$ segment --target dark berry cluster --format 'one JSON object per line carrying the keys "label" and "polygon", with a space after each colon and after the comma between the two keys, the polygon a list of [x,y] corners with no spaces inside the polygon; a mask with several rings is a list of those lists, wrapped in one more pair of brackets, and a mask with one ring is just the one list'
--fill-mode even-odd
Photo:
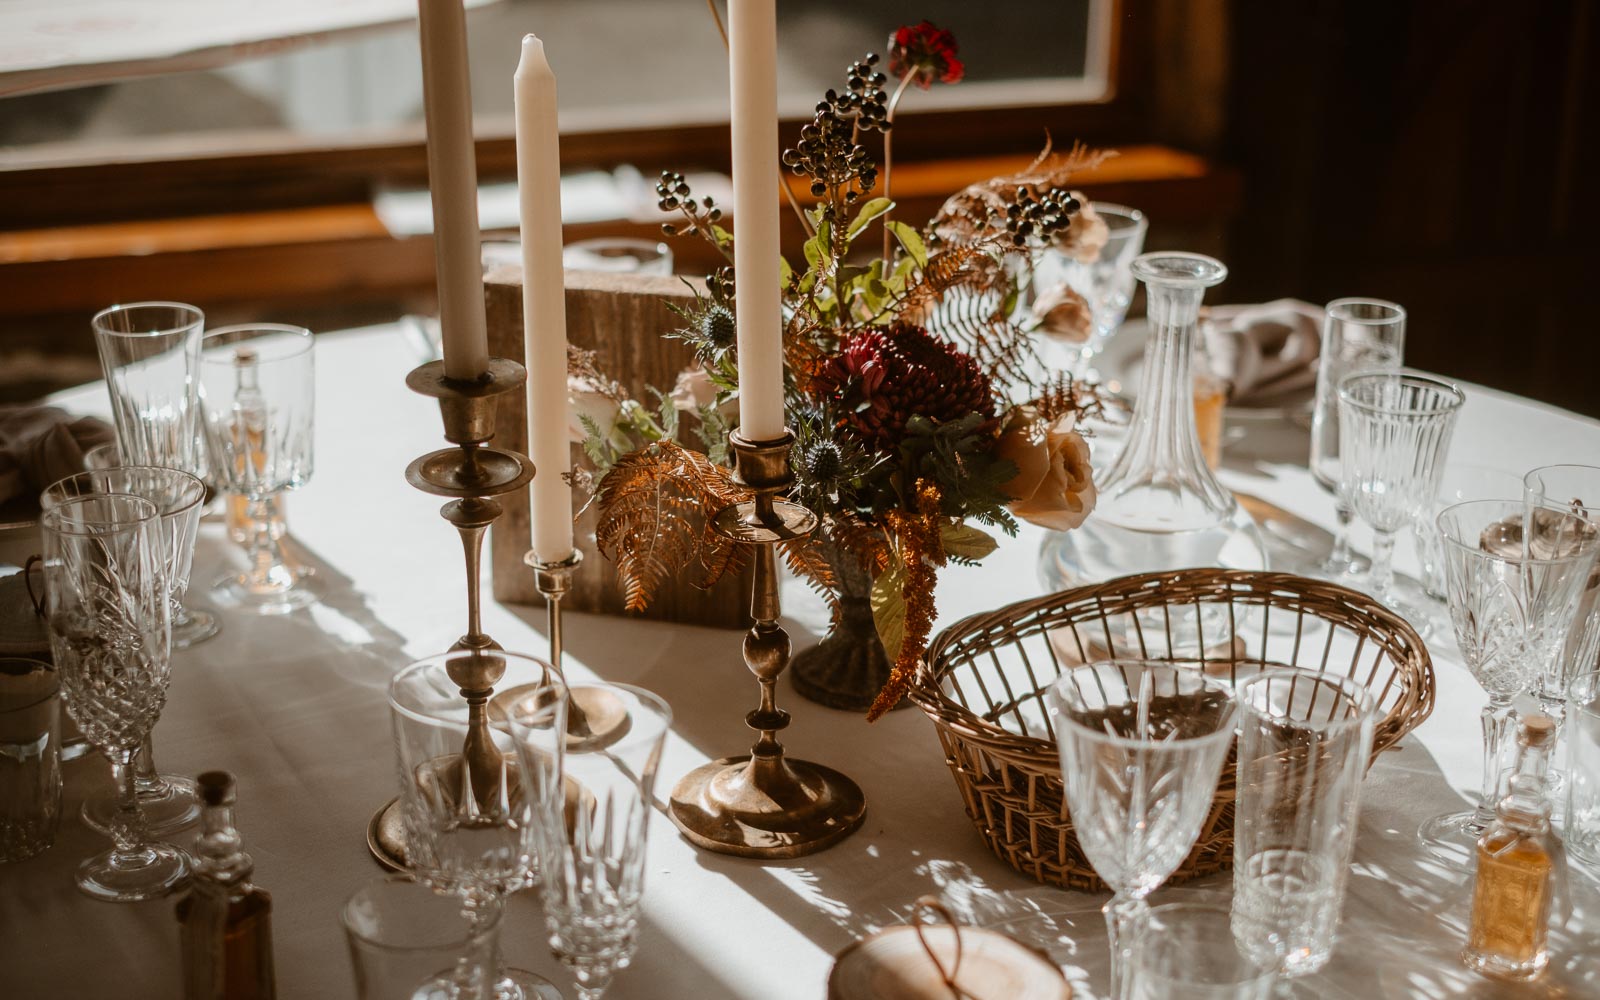
{"label": "dark berry cluster", "polygon": [[1003,225],[1014,246],[1025,247],[1035,238],[1046,243],[1071,225],[1072,218],[1081,208],[1080,203],[1067,191],[1059,188],[1050,190],[1040,197],[1027,188],[1018,188],[1014,201],[1005,207]]}
{"label": "dark berry cluster", "polygon": [[814,120],[803,127],[796,147],[783,152],[783,162],[794,174],[811,178],[810,190],[814,197],[823,198],[839,190],[847,206],[875,186],[878,167],[858,140],[863,132],[888,132],[888,98],[884,88],[886,76],[875,69],[879,57],[871,53],[849,67],[846,91],[830,89],[816,106]]}
{"label": "dark berry cluster", "polygon": [[861,131],[889,132],[891,125],[888,119],[888,95],[885,89],[887,76],[876,68],[880,57],[874,53],[868,53],[863,59],[852,64],[847,71],[846,91],[842,96],[831,89],[824,94],[826,101],[835,105],[840,115],[847,118],[853,115],[856,123]]}
{"label": "dark berry cluster", "polygon": [[658,195],[658,207],[664,212],[681,211],[689,218],[690,226],[686,231],[673,224],[663,224],[662,228],[665,235],[672,236],[702,228],[709,232],[709,225],[722,219],[722,209],[716,205],[710,195],[697,199],[692,197],[690,188],[683,174],[664,170],[655,188]]}

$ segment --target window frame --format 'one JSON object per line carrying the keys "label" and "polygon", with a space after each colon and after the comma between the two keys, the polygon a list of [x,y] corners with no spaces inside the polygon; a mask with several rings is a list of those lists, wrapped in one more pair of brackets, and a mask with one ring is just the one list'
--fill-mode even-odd
{"label": "window frame", "polygon": [[[378,186],[416,186],[426,184],[426,140],[420,124],[344,143],[243,133],[178,136],[83,150],[68,160],[56,149],[19,150],[0,156],[0,230],[27,230],[102,222],[195,216],[369,201]],[[1109,17],[1105,96],[1099,100],[1075,104],[1025,104],[919,111],[913,101],[900,111],[894,152],[899,162],[1038,150],[1047,139],[1108,144],[1140,140],[1135,129],[1150,89],[1143,76],[1146,31],[1129,31],[1121,0],[1102,0]],[[563,133],[563,169],[604,168],[630,162],[648,174],[659,169],[727,169],[730,155],[727,125],[714,123]],[[514,124],[507,115],[479,120],[476,153],[480,178],[497,179],[515,176]],[[802,120],[783,121],[779,130],[786,145],[795,142]]]}

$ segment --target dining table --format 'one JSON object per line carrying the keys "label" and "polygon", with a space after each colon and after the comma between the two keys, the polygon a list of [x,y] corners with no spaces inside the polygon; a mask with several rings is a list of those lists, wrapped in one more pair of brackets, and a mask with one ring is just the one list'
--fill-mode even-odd
{"label": "dining table", "polygon": [[[365,838],[372,814],[398,792],[385,685],[407,663],[444,650],[461,634],[466,610],[460,539],[437,515],[438,500],[406,485],[406,464],[443,444],[438,406],[404,385],[426,348],[402,323],[323,333],[316,338],[315,472],[283,502],[294,554],[315,573],[321,600],[279,616],[223,609],[217,637],[173,654],[168,699],[153,736],[160,769],[188,775],[219,768],[237,776],[237,821],[259,885],[270,891],[277,990],[281,998],[343,998],[357,995],[340,916],[345,899],[380,872]],[[737,631],[567,610],[564,667],[574,684],[592,678],[638,685],[662,695],[674,712],[651,821],[637,953],[606,995],[609,1000],[822,1000],[835,955],[861,937],[908,921],[919,896],[936,895],[960,923],[1004,932],[1049,955],[1083,998],[1103,996],[1108,986],[1104,896],[1036,883],[989,852],[966,813],[930,719],[914,705],[875,721],[806,701],[780,680],[779,702],[794,718],[782,738],[790,753],[845,772],[861,786],[868,806],[862,828],[823,852],[780,862],[751,860],[699,850],[679,835],[663,805],[676,779],[709,760],[745,752],[753,738],[743,720],[758,698]],[[1373,764],[1362,786],[1359,827],[1334,958],[1324,970],[1291,984],[1293,997],[1600,996],[1600,880],[1575,862],[1551,939],[1552,965],[1540,982],[1516,987],[1475,976],[1459,962],[1469,916],[1470,874],[1426,856],[1416,837],[1421,821],[1472,800],[1481,781],[1483,691],[1465,668],[1443,605],[1435,606],[1428,646],[1438,690],[1431,716]],[[74,888],[75,866],[107,843],[77,818],[83,799],[110,791],[109,765],[95,753],[64,764],[63,818],[53,846],[30,860],[0,866],[0,999],[9,1000],[181,997],[179,934],[172,898],[132,904],[99,903]],[[1229,410],[1220,480],[1265,517],[1273,546],[1326,547],[1335,506],[1306,469],[1308,429],[1302,412]],[[1466,384],[1449,459],[1516,472],[1558,461],[1600,464],[1600,422],[1528,399]],[[1044,530],[1025,525],[982,562],[940,574],[937,626],[1043,592],[1036,565]],[[512,897],[501,941],[508,963],[545,975],[572,996],[571,979],[548,950],[537,893]],[[510,651],[547,655],[545,609],[485,601],[483,628]],[[202,522],[189,602],[205,608],[211,583],[243,559],[219,516]],[[798,650],[827,631],[828,609],[799,579],[783,581],[784,622]],[[1157,890],[1151,901],[1229,898],[1228,872]],[[52,401],[75,412],[109,413],[103,383],[60,392]],[[1403,543],[1398,569],[1414,574],[1416,563]],[[1114,430],[1096,444],[1097,456],[1114,445]]]}

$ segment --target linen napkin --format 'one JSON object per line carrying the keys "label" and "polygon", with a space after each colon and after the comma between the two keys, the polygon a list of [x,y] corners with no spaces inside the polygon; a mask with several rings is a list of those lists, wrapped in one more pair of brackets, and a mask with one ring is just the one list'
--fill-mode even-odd
{"label": "linen napkin", "polygon": [[0,406],[0,503],[24,496],[37,494],[55,481],[84,470],[84,452],[114,439],[114,429],[105,421],[91,417],[74,417],[59,408],[42,406]]}
{"label": "linen napkin", "polygon": [[1270,407],[1288,405],[1314,388],[1324,309],[1300,300],[1285,298],[1261,304],[1208,307],[1202,310],[1200,328],[1213,373],[1227,384],[1229,405],[1243,407]]}

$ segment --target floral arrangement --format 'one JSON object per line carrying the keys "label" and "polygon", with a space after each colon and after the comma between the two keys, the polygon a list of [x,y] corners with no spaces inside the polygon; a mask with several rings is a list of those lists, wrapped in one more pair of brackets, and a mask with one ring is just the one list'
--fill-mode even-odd
{"label": "floral arrangement", "polygon": [[[1077,147],[1064,154],[1047,149],[1022,173],[973,185],[951,197],[922,230],[895,219],[889,192],[893,115],[909,85],[955,84],[965,74],[951,33],[926,22],[893,32],[887,68],[898,80],[892,95],[876,54],[850,65],[843,90],[828,90],[782,163],[809,183],[812,206],[794,205],[806,232],[803,267],[782,263],[787,416],[794,434],[792,495],[822,516],[822,532],[782,548],[786,563],[827,597],[837,594],[836,560],[851,559],[871,574],[873,618],[893,670],[867,716],[875,719],[901,699],[930,638],[937,574],[946,564],[978,562],[997,546],[987,528],[1014,534],[1020,517],[1061,531],[1078,527],[1094,508],[1095,492],[1080,419],[1097,401],[1083,386],[1042,374],[1028,332],[1040,322],[1018,309],[1031,253],[1047,244],[1091,259],[1104,242],[1105,226],[1067,185],[1071,176],[1106,156]],[[731,237],[711,197],[696,197],[680,173],[664,173],[657,187],[660,209],[678,216],[664,231],[706,240],[730,262],[712,274],[674,334],[692,347],[697,363],[651,406],[626,397],[584,354],[574,354],[573,378],[600,407],[578,417],[594,472],[583,477],[599,506],[597,547],[617,564],[630,609],[643,608],[667,575],[689,570],[703,587],[740,568],[747,552],[710,529],[706,512],[744,498],[729,466],[726,441],[738,395]],[[880,135],[885,194],[873,197],[880,169],[867,143]],[[859,252],[879,233],[881,252]]]}

